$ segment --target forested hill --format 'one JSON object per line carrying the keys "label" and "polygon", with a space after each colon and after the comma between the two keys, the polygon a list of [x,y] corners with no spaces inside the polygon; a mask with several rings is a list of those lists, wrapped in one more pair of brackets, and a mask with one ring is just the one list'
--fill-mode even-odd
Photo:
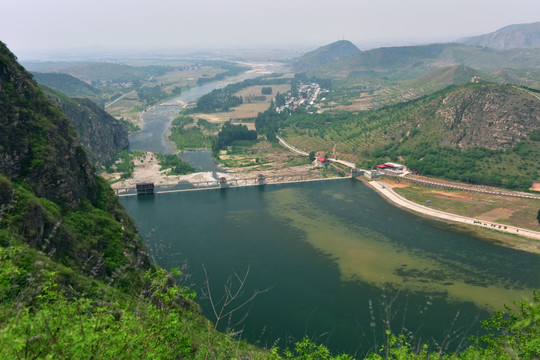
{"label": "forested hill", "polygon": [[521,48],[540,48],[540,22],[534,22],[536,23],[510,25],[488,34],[462,39],[458,42],[469,45],[492,48],[502,50]]}
{"label": "forested hill", "polygon": [[410,79],[430,72],[438,68],[456,65],[464,65],[480,71],[493,71],[503,68],[528,69],[540,67],[540,49],[498,51],[493,49],[481,48],[459,44],[432,44],[419,46],[407,46],[379,48],[361,52],[347,57],[335,62],[327,63],[319,67],[316,72],[318,76],[325,76],[342,78],[354,75],[368,75],[374,77],[380,77],[387,80],[399,80]]}
{"label": "forested hill", "polygon": [[342,40],[327,45],[305,54],[293,64],[293,70],[296,72],[307,72],[315,69],[326,63],[334,62],[360,52],[360,50],[352,43],[346,40]]}
{"label": "forested hill", "polygon": [[59,91],[69,96],[86,97],[96,99],[100,96],[101,92],[100,90],[70,75],[62,73],[51,73],[33,72],[34,79],[39,83]]}
{"label": "forested hill", "polygon": [[[260,115],[257,120],[257,130],[269,132],[273,129],[283,128],[289,140],[294,144],[317,144],[309,150],[333,151],[334,147],[341,157],[358,161],[362,166],[371,167],[382,161],[404,162],[407,166],[424,174],[480,183],[526,189],[539,178],[540,170],[537,160],[540,156],[540,94],[529,89],[489,83],[469,83],[464,85],[450,87],[414,101],[367,112],[347,113],[295,114],[278,118],[273,114]],[[265,116],[271,126],[266,127]]]}

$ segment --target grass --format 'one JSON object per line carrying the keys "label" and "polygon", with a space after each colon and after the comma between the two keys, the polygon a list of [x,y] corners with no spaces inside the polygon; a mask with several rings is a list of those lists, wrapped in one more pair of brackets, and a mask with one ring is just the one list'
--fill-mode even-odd
{"label": "grass", "polygon": [[[283,93],[290,90],[290,84],[285,84],[283,85],[257,85],[248,87],[239,91],[234,94],[236,96],[240,96],[244,99],[244,103],[239,106],[232,108],[231,111],[208,114],[194,114],[194,118],[201,118],[213,122],[222,123],[231,120],[251,119],[257,116],[258,112],[263,112],[268,109],[271,101],[275,96],[277,92]],[[265,101],[259,101],[255,100],[250,102],[249,98],[252,96],[262,96],[261,91],[263,86],[268,86],[272,87],[272,94],[268,95],[265,95],[266,99]],[[255,129],[253,120],[243,124],[247,125],[250,130]]]}
{"label": "grass", "polygon": [[264,96],[268,99],[264,102],[269,103],[271,98],[275,97],[278,92],[282,94],[290,90],[291,88],[290,84],[285,84],[281,85],[259,85],[251,86],[241,90],[233,95],[240,96],[246,98],[252,95],[257,96],[262,96],[261,89],[264,87],[272,87],[272,94]]}

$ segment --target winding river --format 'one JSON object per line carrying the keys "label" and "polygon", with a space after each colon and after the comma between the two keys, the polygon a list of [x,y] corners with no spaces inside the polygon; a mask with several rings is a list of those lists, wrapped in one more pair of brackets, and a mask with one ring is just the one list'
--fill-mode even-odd
{"label": "winding river", "polygon": [[166,134],[172,121],[177,115],[184,105],[199,98],[215,89],[222,88],[228,85],[265,74],[282,71],[282,66],[271,63],[260,63],[255,66],[254,71],[249,71],[240,75],[227,78],[223,80],[206,83],[187,90],[177,97],[171,100],[151,108],[142,114],[143,127],[141,131],[129,137],[131,150],[144,151],[150,151],[165,154],[172,154],[176,153],[174,147],[166,138]]}

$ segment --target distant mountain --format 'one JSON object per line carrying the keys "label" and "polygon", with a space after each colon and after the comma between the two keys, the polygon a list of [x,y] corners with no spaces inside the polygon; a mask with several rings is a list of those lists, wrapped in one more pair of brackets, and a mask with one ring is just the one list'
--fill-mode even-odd
{"label": "distant mountain", "polygon": [[314,70],[322,65],[330,62],[334,62],[347,57],[361,52],[354,44],[346,40],[341,40],[319,48],[305,54],[293,64],[293,70],[296,72],[304,72]]}
{"label": "distant mountain", "polygon": [[128,132],[124,124],[110,115],[89,99],[85,98],[72,98],[45,86],[41,87],[49,97],[61,108],[64,113],[71,121],[72,126],[76,129],[80,137],[83,146],[87,152],[89,159],[96,165],[104,165],[113,160],[117,152],[128,148],[129,144],[128,136]]}
{"label": "distant mountain", "polygon": [[72,97],[79,97],[98,98],[101,94],[100,90],[68,74],[55,72],[51,73],[34,72],[33,75],[35,80],[39,83],[62,92],[62,93]]}
{"label": "distant mountain", "polygon": [[141,82],[146,81],[153,76],[158,76],[174,69],[174,67],[153,65],[147,66],[133,66],[122,64],[102,62],[92,62],[90,63],[84,62],[27,62],[23,64],[28,67],[31,71],[49,73],[61,73],[68,74],[80,80],[93,85],[105,85],[127,83],[137,84]]}
{"label": "distant mountain", "polygon": [[534,23],[510,25],[488,34],[458,40],[458,42],[468,45],[486,47],[501,50],[524,48],[540,48],[540,22],[536,22]]}
{"label": "distant mountain", "polygon": [[439,68],[458,65],[464,65],[482,71],[492,71],[503,68],[540,68],[540,49],[530,49],[526,50],[520,49],[501,51],[492,49],[448,43],[449,44],[438,44],[381,48],[361,52],[331,63],[327,63],[319,67],[316,72],[319,76],[325,76],[343,78],[354,76],[364,76],[377,77],[387,80],[400,80],[411,79],[428,73]]}

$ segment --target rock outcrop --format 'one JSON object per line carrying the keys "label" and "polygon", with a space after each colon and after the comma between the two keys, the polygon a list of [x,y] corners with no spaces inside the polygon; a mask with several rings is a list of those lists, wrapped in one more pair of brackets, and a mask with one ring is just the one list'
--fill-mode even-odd
{"label": "rock outcrop", "polygon": [[[56,261],[96,278],[103,278],[130,272],[138,276],[150,266],[148,256],[133,221],[120,204],[109,185],[97,175],[67,116],[44,93],[33,80],[31,75],[18,64],[14,55],[0,41],[0,230],[8,228],[8,232],[0,232],[0,241],[22,241],[46,254]],[[97,136],[103,136],[101,127],[85,124]],[[94,107],[90,102],[85,109]]]}
{"label": "rock outcrop", "polygon": [[496,150],[503,150],[511,147],[521,140],[527,137],[533,131],[540,128],[540,101],[531,93],[524,89],[515,87],[490,84],[467,86],[446,94],[439,105],[436,115],[441,118],[444,125],[442,130],[443,136],[447,145],[456,146],[465,149],[478,146]]}
{"label": "rock outcrop", "polygon": [[92,166],[86,159],[85,152],[81,146],[78,137],[69,120],[45,95],[34,82],[30,74],[17,64],[15,56],[0,42],[0,130],[0,172],[10,180],[25,180],[37,196],[61,203],[71,208],[77,207],[83,199],[87,197],[95,183]]}
{"label": "rock outcrop", "polygon": [[97,166],[103,165],[113,160],[117,152],[128,148],[129,144],[128,136],[128,132],[124,124],[110,115],[89,99],[83,98],[69,98],[61,95],[49,89],[45,89],[47,94],[62,110],[66,116],[70,119],[73,126],[79,134],[82,145],[87,152],[89,159]]}

